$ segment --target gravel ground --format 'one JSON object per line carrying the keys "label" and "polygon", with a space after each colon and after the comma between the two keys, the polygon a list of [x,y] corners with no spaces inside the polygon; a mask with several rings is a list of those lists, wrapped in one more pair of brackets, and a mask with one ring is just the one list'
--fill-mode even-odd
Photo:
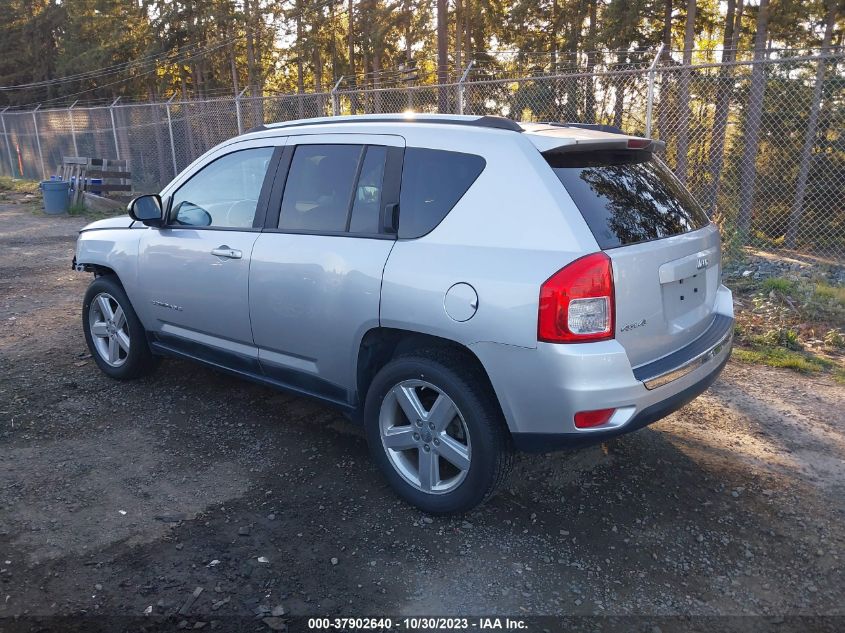
{"label": "gravel ground", "polygon": [[84,219],[43,217],[24,204],[4,204],[0,214],[0,615],[160,615],[189,626],[237,615],[273,618],[272,614],[313,615],[446,614],[845,615],[845,527],[845,386],[832,380],[732,362],[709,392],[671,417],[637,433],[580,452],[521,457],[508,487],[481,509],[459,518],[428,518],[395,498],[369,461],[362,432],[334,411],[309,401],[236,380],[192,364],[167,360],[151,378],[120,384],[102,375],[87,353],[80,325],[81,297],[91,276],[69,270],[75,236]]}

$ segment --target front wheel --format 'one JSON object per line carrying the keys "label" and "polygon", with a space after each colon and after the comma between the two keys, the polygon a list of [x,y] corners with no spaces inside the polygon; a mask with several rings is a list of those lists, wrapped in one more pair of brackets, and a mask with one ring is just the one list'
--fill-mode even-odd
{"label": "front wheel", "polygon": [[126,380],[140,377],[151,372],[157,364],[146,339],[145,331],[121,285],[114,276],[102,276],[97,278],[90,284],[83,301],[82,321],[86,342],[93,358],[101,370],[109,376],[119,380]]}
{"label": "front wheel", "polygon": [[365,405],[366,434],[373,457],[395,491],[405,500],[427,512],[437,514],[465,512],[487,499],[507,476],[512,460],[511,442],[500,410],[491,389],[475,367],[459,355],[446,351],[430,350],[394,359],[378,372],[369,389]]}

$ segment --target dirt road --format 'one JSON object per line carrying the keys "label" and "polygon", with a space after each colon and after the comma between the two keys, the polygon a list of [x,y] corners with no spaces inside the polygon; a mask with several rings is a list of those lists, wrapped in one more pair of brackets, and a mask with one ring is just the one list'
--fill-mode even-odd
{"label": "dirt road", "polygon": [[[845,387],[831,379],[733,363],[705,396],[653,427],[593,449],[522,458],[507,489],[478,511],[462,518],[428,518],[396,499],[371,464],[361,432],[331,409],[182,362],[166,361],[151,378],[122,385],[103,376],[88,356],[80,326],[80,302],[91,276],[69,270],[79,218],[46,218],[21,205],[0,205],[0,616],[65,614],[162,615],[191,626],[235,615],[265,617],[277,606],[294,615],[461,614],[845,614],[845,461]],[[197,586],[203,591],[184,609]]]}

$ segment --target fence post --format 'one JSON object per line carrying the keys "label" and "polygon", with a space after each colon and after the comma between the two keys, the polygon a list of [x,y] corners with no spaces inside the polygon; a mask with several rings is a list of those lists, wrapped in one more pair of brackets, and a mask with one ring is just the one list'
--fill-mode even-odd
{"label": "fence post", "polygon": [[236,95],[235,99],[235,103],[237,123],[238,135],[242,135],[243,133],[242,115],[241,106],[241,98],[248,88],[244,88],[240,93]]}
{"label": "fence post", "polygon": [[459,80],[458,85],[458,106],[459,114],[464,115],[464,84],[467,77],[474,64],[475,59],[472,59],[467,66]]}
{"label": "fence post", "polygon": [[174,177],[178,174],[173,131],[170,106],[177,93],[174,93],[166,103],[166,112],[168,124],[169,136],[170,143]]}
{"label": "fence post", "polygon": [[336,93],[344,78],[342,74],[341,76],[335,84],[331,91],[332,107],[332,116],[340,116],[340,110],[339,95]]}
{"label": "fence post", "polygon": [[653,116],[654,92],[656,67],[660,59],[664,49],[665,44],[661,43],[649,68],[648,75],[648,83],[645,137],[651,137]]}
{"label": "fence post", "polygon": [[10,167],[10,177],[14,178],[14,162],[12,156],[10,139],[7,130],[4,113],[11,107],[7,105],[0,113],[0,120],[2,120],[2,125],[4,137],[6,145],[7,151]]}
{"label": "fence post", "polygon": [[120,101],[121,97],[117,97],[112,103],[109,107],[112,126],[114,142],[115,146],[116,154],[116,158],[120,161],[120,153],[117,133],[116,128],[114,112],[114,106]]}
{"label": "fence post", "polygon": [[75,127],[72,110],[78,102],[78,99],[69,106],[68,111],[68,115],[71,131],[73,148],[75,157],[79,157]]}
{"label": "fence post", "polygon": [[42,177],[45,178],[47,174],[43,157],[42,147],[41,146],[38,129],[36,112],[40,109],[41,105],[42,104],[38,104],[36,108],[32,111],[32,115],[34,126],[35,132],[35,136],[37,148],[42,171]]}

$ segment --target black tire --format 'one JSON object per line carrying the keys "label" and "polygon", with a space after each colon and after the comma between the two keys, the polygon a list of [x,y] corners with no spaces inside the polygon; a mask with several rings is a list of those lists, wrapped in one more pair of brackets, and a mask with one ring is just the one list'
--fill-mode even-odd
{"label": "black tire", "polygon": [[[366,396],[364,418],[366,436],[374,460],[397,494],[411,504],[430,514],[449,514],[466,512],[488,499],[507,478],[513,463],[513,449],[511,439],[499,405],[487,379],[475,365],[458,353],[450,350],[428,349],[397,357],[386,364],[373,379]],[[462,482],[453,490],[439,494],[426,493],[407,481],[394,467],[382,442],[380,415],[383,402],[394,387],[405,380],[425,380],[450,397],[460,411],[471,441],[471,454],[470,465]]]}
{"label": "black tire", "polygon": [[[147,375],[153,371],[158,364],[157,359],[150,350],[145,331],[124,290],[115,275],[105,275],[96,278],[89,286],[84,296],[82,314],[82,322],[85,339],[92,357],[102,371],[110,377],[119,380],[131,380]],[[96,298],[103,293],[108,294],[120,306],[125,316],[129,340],[129,350],[120,366],[113,366],[103,357],[94,342],[94,338],[89,325],[89,315],[92,309],[92,305]]]}

